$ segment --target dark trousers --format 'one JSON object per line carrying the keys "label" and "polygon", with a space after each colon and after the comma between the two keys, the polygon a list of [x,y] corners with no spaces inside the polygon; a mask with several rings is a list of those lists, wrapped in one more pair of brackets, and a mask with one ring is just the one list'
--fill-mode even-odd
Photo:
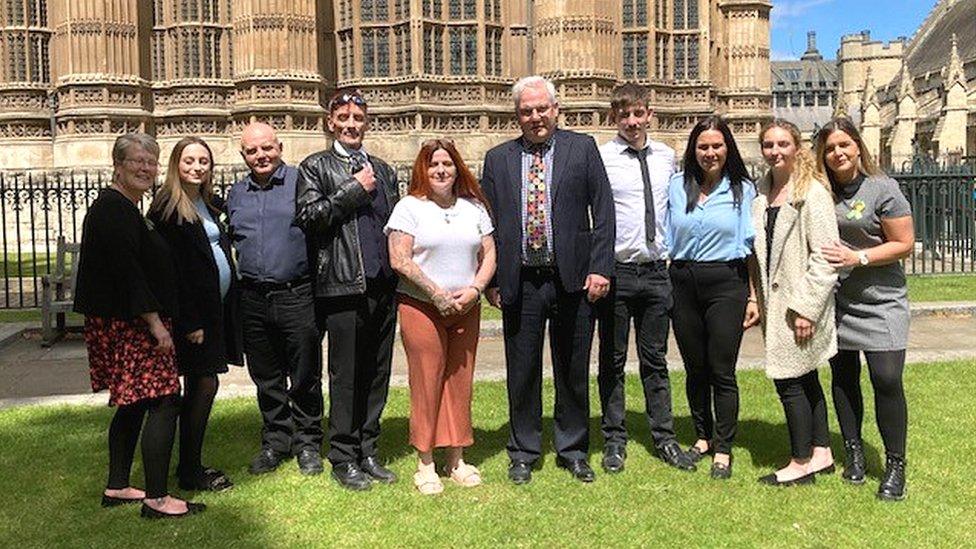
{"label": "dark trousers", "polygon": [[391,370],[395,322],[395,280],[368,279],[366,294],[319,299],[318,309],[322,318],[320,324],[326,329],[328,337],[328,361],[330,405],[328,434],[330,445],[328,458],[333,465],[375,456],[380,432],[380,419],[387,400]]}
{"label": "dark trousers", "polygon": [[297,453],[308,446],[319,452],[322,442],[322,427],[323,399],[321,386],[322,366],[321,340],[315,322],[314,303],[310,282],[289,289],[265,292],[247,288],[242,289],[242,311],[245,351],[250,375],[256,386],[258,403],[263,419],[262,444],[280,453]]}
{"label": "dark trousers", "polygon": [[503,323],[510,422],[510,437],[507,448],[511,460],[535,462],[542,454],[542,351],[545,328],[548,320],[555,390],[554,435],[557,454],[567,459],[587,459],[589,441],[588,420],[589,410],[588,369],[594,322],[594,315],[583,291],[566,292],[554,272],[541,269],[522,269],[521,298],[516,304],[503,306]]}
{"label": "dark trousers", "polygon": [[641,265],[618,262],[615,267],[615,275],[609,296],[598,301],[599,365],[598,382],[602,411],[601,431],[607,444],[627,444],[627,433],[625,422],[625,374],[631,321],[633,322],[639,363],[639,373],[644,392],[645,406],[654,445],[658,447],[675,440],[673,421],[670,384],[666,358],[670,311],[672,304],[671,285],[665,262],[659,261]]}
{"label": "dark trousers", "polygon": [[[673,261],[670,270],[674,302],[672,316],[674,333],[687,375],[686,390],[697,438],[710,441],[716,453],[730,453],[737,427],[739,400],[735,369],[743,332],[742,326],[748,295],[748,277],[745,261],[739,260],[728,262],[697,262]],[[714,400],[714,416],[711,408]]]}
{"label": "dark trousers", "polygon": [[[906,450],[908,415],[903,383],[903,374],[905,362],[905,350],[892,351],[864,351],[871,381],[875,394],[875,413],[880,433],[887,453],[904,457]],[[860,382],[861,365],[858,351],[842,350],[830,360],[832,372],[832,394],[842,434],[845,439],[860,439],[864,408]]]}
{"label": "dark trousers", "polygon": [[817,371],[815,370],[796,378],[780,379],[773,380],[784,410],[790,437],[792,456],[797,459],[810,459],[813,447],[828,447],[830,441],[827,421],[826,402]]}
{"label": "dark trousers", "polygon": [[109,452],[109,474],[107,488],[119,490],[130,486],[130,473],[136,445],[141,436],[142,455],[146,486],[145,491],[147,498],[160,498],[167,495],[167,484],[169,467],[177,420],[180,409],[180,399],[178,395],[170,395],[162,397],[144,400],[128,405],[118,407],[110,425],[108,438]]}

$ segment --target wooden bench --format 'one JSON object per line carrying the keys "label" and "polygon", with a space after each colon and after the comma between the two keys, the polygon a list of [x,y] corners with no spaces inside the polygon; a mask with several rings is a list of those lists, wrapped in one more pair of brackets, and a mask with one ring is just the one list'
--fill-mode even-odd
{"label": "wooden bench", "polygon": [[80,244],[67,242],[64,236],[59,236],[57,240],[56,262],[52,274],[41,276],[42,288],[42,301],[41,305],[42,319],[42,346],[48,347],[52,345],[64,335],[66,328],[66,314],[72,311],[77,270],[80,254]]}

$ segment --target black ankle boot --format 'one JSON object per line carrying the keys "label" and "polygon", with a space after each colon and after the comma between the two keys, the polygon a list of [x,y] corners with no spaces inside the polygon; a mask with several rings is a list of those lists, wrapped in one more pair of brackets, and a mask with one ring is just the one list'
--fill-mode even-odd
{"label": "black ankle boot", "polygon": [[877,493],[879,499],[890,501],[899,501],[904,499],[906,495],[906,461],[904,457],[891,454],[887,454],[887,459],[886,468]]}
{"label": "black ankle boot", "polygon": [[848,439],[844,443],[846,453],[845,462],[845,466],[841,477],[846,481],[853,484],[863,484],[866,479],[866,461],[863,446],[861,439]]}

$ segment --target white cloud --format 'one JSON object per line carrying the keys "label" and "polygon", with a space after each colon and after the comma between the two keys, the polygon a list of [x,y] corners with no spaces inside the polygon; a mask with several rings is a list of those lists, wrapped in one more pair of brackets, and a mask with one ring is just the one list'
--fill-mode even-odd
{"label": "white cloud", "polygon": [[798,59],[797,55],[787,52],[772,50],[770,54],[771,56],[771,61],[789,61]]}
{"label": "white cloud", "polygon": [[775,0],[771,14],[771,23],[774,27],[783,23],[784,20],[799,17],[812,8],[833,2],[836,0]]}

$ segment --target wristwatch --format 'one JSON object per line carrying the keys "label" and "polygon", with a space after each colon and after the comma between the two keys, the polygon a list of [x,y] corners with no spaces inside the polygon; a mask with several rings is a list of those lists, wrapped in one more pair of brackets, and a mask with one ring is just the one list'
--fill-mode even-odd
{"label": "wristwatch", "polygon": [[869,265],[869,259],[865,251],[861,250],[863,251],[858,251],[857,254],[858,260],[861,266],[865,266]]}

